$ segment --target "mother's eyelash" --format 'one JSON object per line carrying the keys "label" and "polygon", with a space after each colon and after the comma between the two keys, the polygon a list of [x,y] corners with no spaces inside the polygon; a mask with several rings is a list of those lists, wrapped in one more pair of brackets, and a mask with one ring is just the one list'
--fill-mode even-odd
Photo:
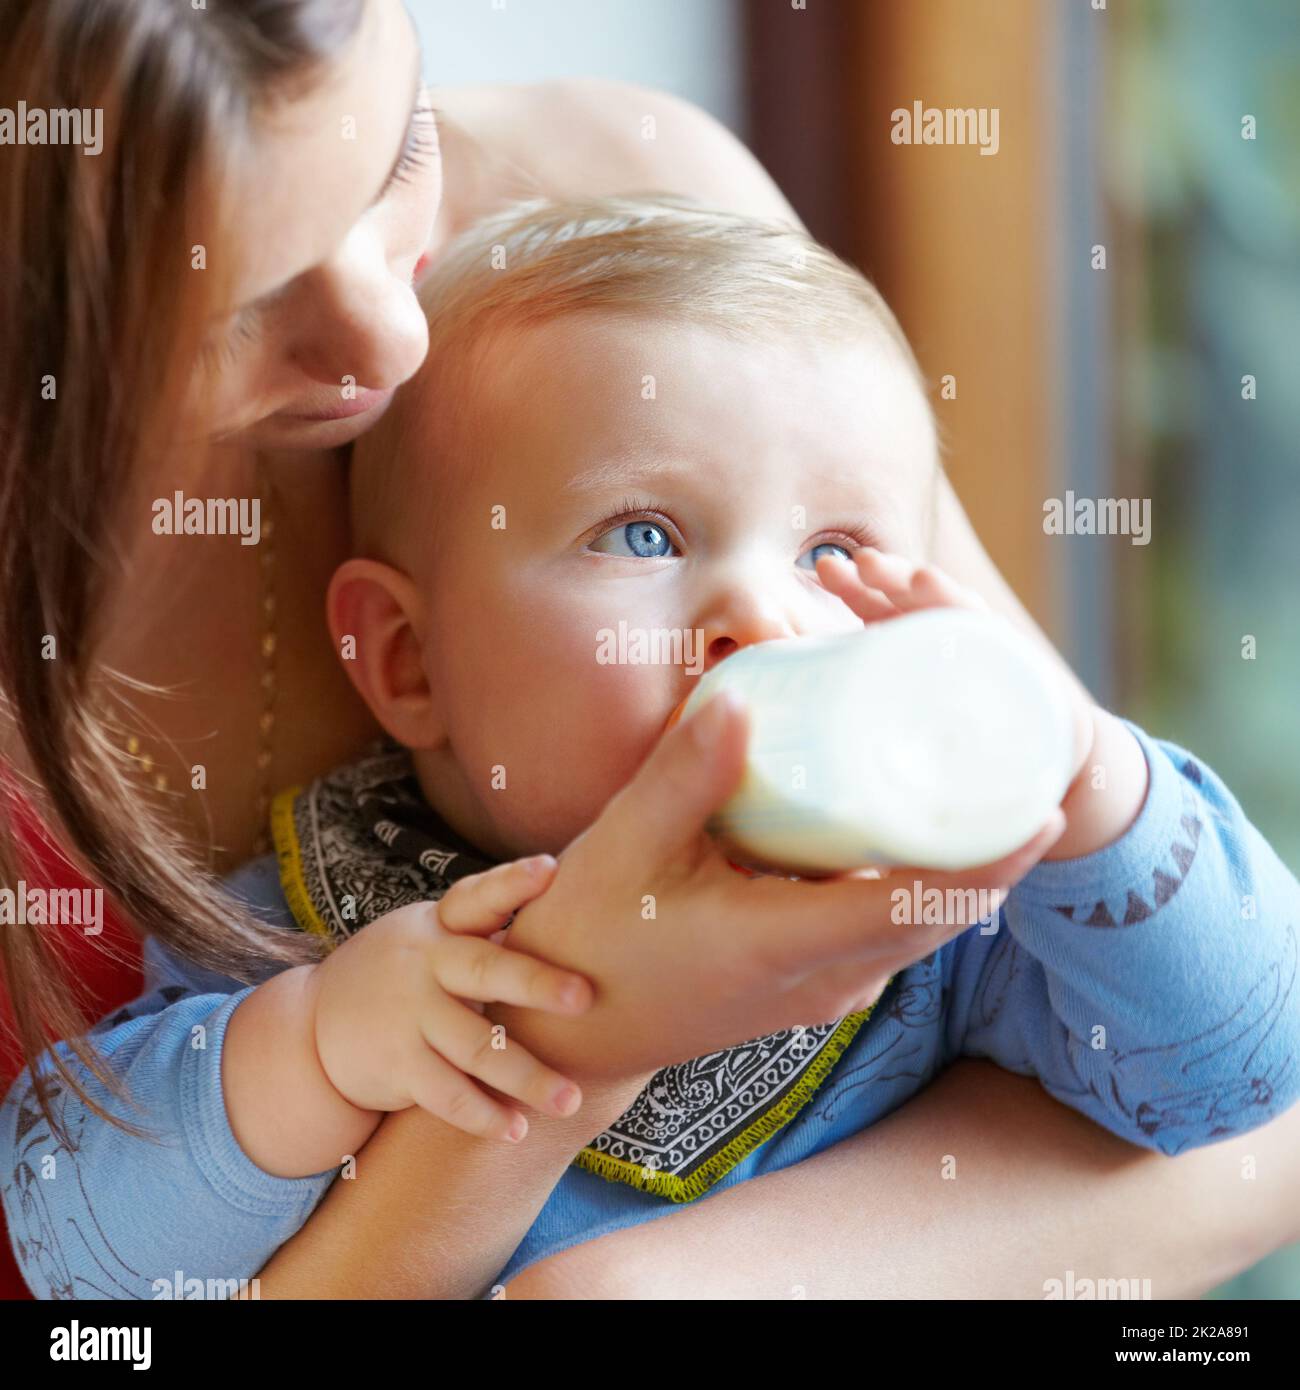
{"label": "mother's eyelash", "polygon": [[249,305],[236,313],[225,326],[212,334],[200,347],[200,355],[207,362],[217,361],[222,365],[233,365],[237,359],[241,348],[251,345],[260,338],[262,330],[260,311],[256,305]]}
{"label": "mother's eyelash", "polygon": [[406,142],[395,166],[380,195],[381,200],[388,195],[397,184],[411,182],[416,174],[428,166],[437,147],[435,113],[431,106],[424,104],[414,110],[408,131]]}

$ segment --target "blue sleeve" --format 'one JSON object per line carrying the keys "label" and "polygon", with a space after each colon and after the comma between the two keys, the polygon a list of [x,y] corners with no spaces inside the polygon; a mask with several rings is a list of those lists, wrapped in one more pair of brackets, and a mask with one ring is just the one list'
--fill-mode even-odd
{"label": "blue sleeve", "polygon": [[228,1123],[221,1081],[222,1046],[229,1017],[251,990],[223,977],[188,968],[150,941],[145,944],[146,994],[92,1030],[91,1036],[114,1074],[125,1082],[135,1106],[124,1104],[81,1067],[64,1043],[58,1046],[92,1097],[109,1112],[147,1129],[153,1138],[138,1138],[101,1119],[62,1087],[53,1103],[69,1134],[71,1146],[56,1140],[31,1094],[30,1073],[20,1075],[0,1108],[0,1191],[17,1262],[30,1289],[38,1298],[147,1299],[175,1294],[179,1281],[200,1280],[209,1288],[254,1276],[273,1252],[302,1226],[334,1176],[333,1171],[301,1179],[276,1178],[263,1172],[243,1153]]}
{"label": "blue sleeve", "polygon": [[1011,1071],[1038,1076],[1049,1093],[1132,1143],[1171,1154],[1254,1129],[1281,1113],[1300,1097],[1300,1001],[1296,987],[1300,887],[1218,777],[1194,756],[1129,724],[1146,757],[1150,778],[1147,798],[1135,823],[1119,841],[1087,857],[1039,864],[1010,894],[991,936],[974,928],[959,938],[948,1051],[991,1058]]}

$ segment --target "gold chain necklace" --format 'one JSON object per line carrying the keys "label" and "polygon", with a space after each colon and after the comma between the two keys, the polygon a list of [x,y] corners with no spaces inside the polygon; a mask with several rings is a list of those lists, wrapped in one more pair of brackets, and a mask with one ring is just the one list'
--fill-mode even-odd
{"label": "gold chain necklace", "polygon": [[[256,822],[258,830],[253,853],[260,855],[270,852],[269,815],[274,786],[273,773],[274,738],[278,700],[276,572],[274,488],[260,454],[257,458],[257,487],[264,515],[261,520],[258,549],[259,579],[259,690],[258,743],[256,757]],[[157,792],[166,792],[169,788],[168,776],[158,766],[137,735],[131,733],[124,741],[125,751]]]}
{"label": "gold chain necklace", "polygon": [[261,526],[259,552],[260,606],[260,691],[261,705],[258,722],[257,783],[257,818],[258,834],[254,852],[259,856],[270,852],[269,816],[273,787],[272,770],[278,689],[277,656],[277,625],[275,571],[276,554],[275,547],[274,486],[266,470],[263,456],[257,455],[258,492],[264,496],[266,513]]}

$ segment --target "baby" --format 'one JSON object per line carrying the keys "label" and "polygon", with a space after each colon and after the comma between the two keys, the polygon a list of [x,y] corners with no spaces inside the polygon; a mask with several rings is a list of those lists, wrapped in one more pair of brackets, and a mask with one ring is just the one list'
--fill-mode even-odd
{"label": "baby", "polygon": [[[355,452],[352,489],[356,552],[331,583],[328,619],[352,680],[396,745],[278,803],[281,879],[298,924],[343,940],[398,902],[440,896],[458,876],[504,860],[562,852],[638,769],[697,675],[751,642],[844,631],[909,608],[979,602],[925,560],[938,470],[936,435],[918,369],[893,316],[864,278],[798,233],[659,199],[524,207],[483,225],[448,256],[424,291],[433,336],[427,366]],[[681,1201],[705,1191],[792,1118],[860,1034],[868,1077],[887,1053],[907,1054],[906,1080],[879,1081],[857,1127],[885,1112],[958,1052],[993,1057],[1134,1142],[1172,1152],[1259,1124],[1295,1098],[1300,1015],[1290,994],[1296,943],[1278,915],[1300,892],[1209,769],[1078,698],[1081,758],[1106,778],[1081,776],[1065,800],[1068,832],[1010,896],[1003,931],[968,932],[894,981],[885,1018],[862,1030],[868,1012],[747,1047],[759,1072],[781,1055],[789,1082],[734,1124],[721,1121],[736,1093],[712,1083],[703,1109],[681,1099],[698,1091],[700,1063],[664,1069],[619,1124],[579,1156],[580,1166]],[[683,633],[676,662],[611,662],[610,632]],[[382,1109],[383,1091],[351,1086],[354,1054],[341,1038],[320,1055],[331,1081],[358,1106]],[[1236,877],[1238,857],[1269,884],[1268,928],[1242,918],[1249,887]]]}
{"label": "baby", "polygon": [[[634,775],[700,672],[752,642],[849,630],[914,608],[979,602],[927,561],[938,468],[937,436],[918,369],[893,316],[863,277],[800,234],[665,198],[519,206],[474,229],[439,262],[424,291],[433,340],[425,367],[357,448],[351,473],[356,551],[330,585],[328,618],[347,672],[393,742],[275,803],[276,858],[236,874],[233,889],[274,919],[323,934],[338,945],[321,965],[288,972],[241,996],[230,1031],[263,1069],[227,1056],[225,1105],[248,1160],[318,1195],[387,1111],[418,1104],[475,1133],[508,1137],[520,1116],[508,1102],[567,1114],[566,1080],[517,1046],[483,1047],[485,1002],[580,1010],[587,987],[559,969],[532,978],[496,929],[550,882],[558,855]],[[872,1007],[663,1068],[616,1123],[577,1156],[501,1279],[555,1247],[647,1217],[651,1194],[677,1202],[801,1160],[888,1114],[960,1054],[992,1058],[1131,1142],[1171,1154],[1263,1125],[1300,1095],[1300,1013],[1294,992],[1300,887],[1203,762],[1074,696],[1081,771],[1065,798],[1066,834],[1011,892],[991,929],[970,928],[896,975]],[[680,632],[679,661],[609,661],[610,632]],[[277,1149],[254,1142],[259,1093],[285,1095],[298,1097]],[[266,1240],[283,1241],[311,1210],[300,1192],[293,1210],[265,1207]],[[433,899],[439,911],[414,918],[391,909]]]}

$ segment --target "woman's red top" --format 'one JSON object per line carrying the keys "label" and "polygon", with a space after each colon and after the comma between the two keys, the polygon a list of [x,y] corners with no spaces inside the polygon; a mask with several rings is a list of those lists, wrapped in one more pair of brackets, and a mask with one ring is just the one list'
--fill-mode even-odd
{"label": "woman's red top", "polygon": [[[105,904],[103,931],[98,937],[88,937],[76,931],[67,933],[69,975],[78,981],[89,1011],[89,1023],[104,1017],[143,992],[140,964],[140,944]],[[31,813],[14,827],[18,838],[26,852],[29,878],[51,888],[74,888],[90,886],[49,842]],[[0,1098],[23,1067],[17,1045],[8,993],[0,979]],[[25,1299],[30,1297],[15,1265],[7,1232],[0,1212],[0,1299]]]}

